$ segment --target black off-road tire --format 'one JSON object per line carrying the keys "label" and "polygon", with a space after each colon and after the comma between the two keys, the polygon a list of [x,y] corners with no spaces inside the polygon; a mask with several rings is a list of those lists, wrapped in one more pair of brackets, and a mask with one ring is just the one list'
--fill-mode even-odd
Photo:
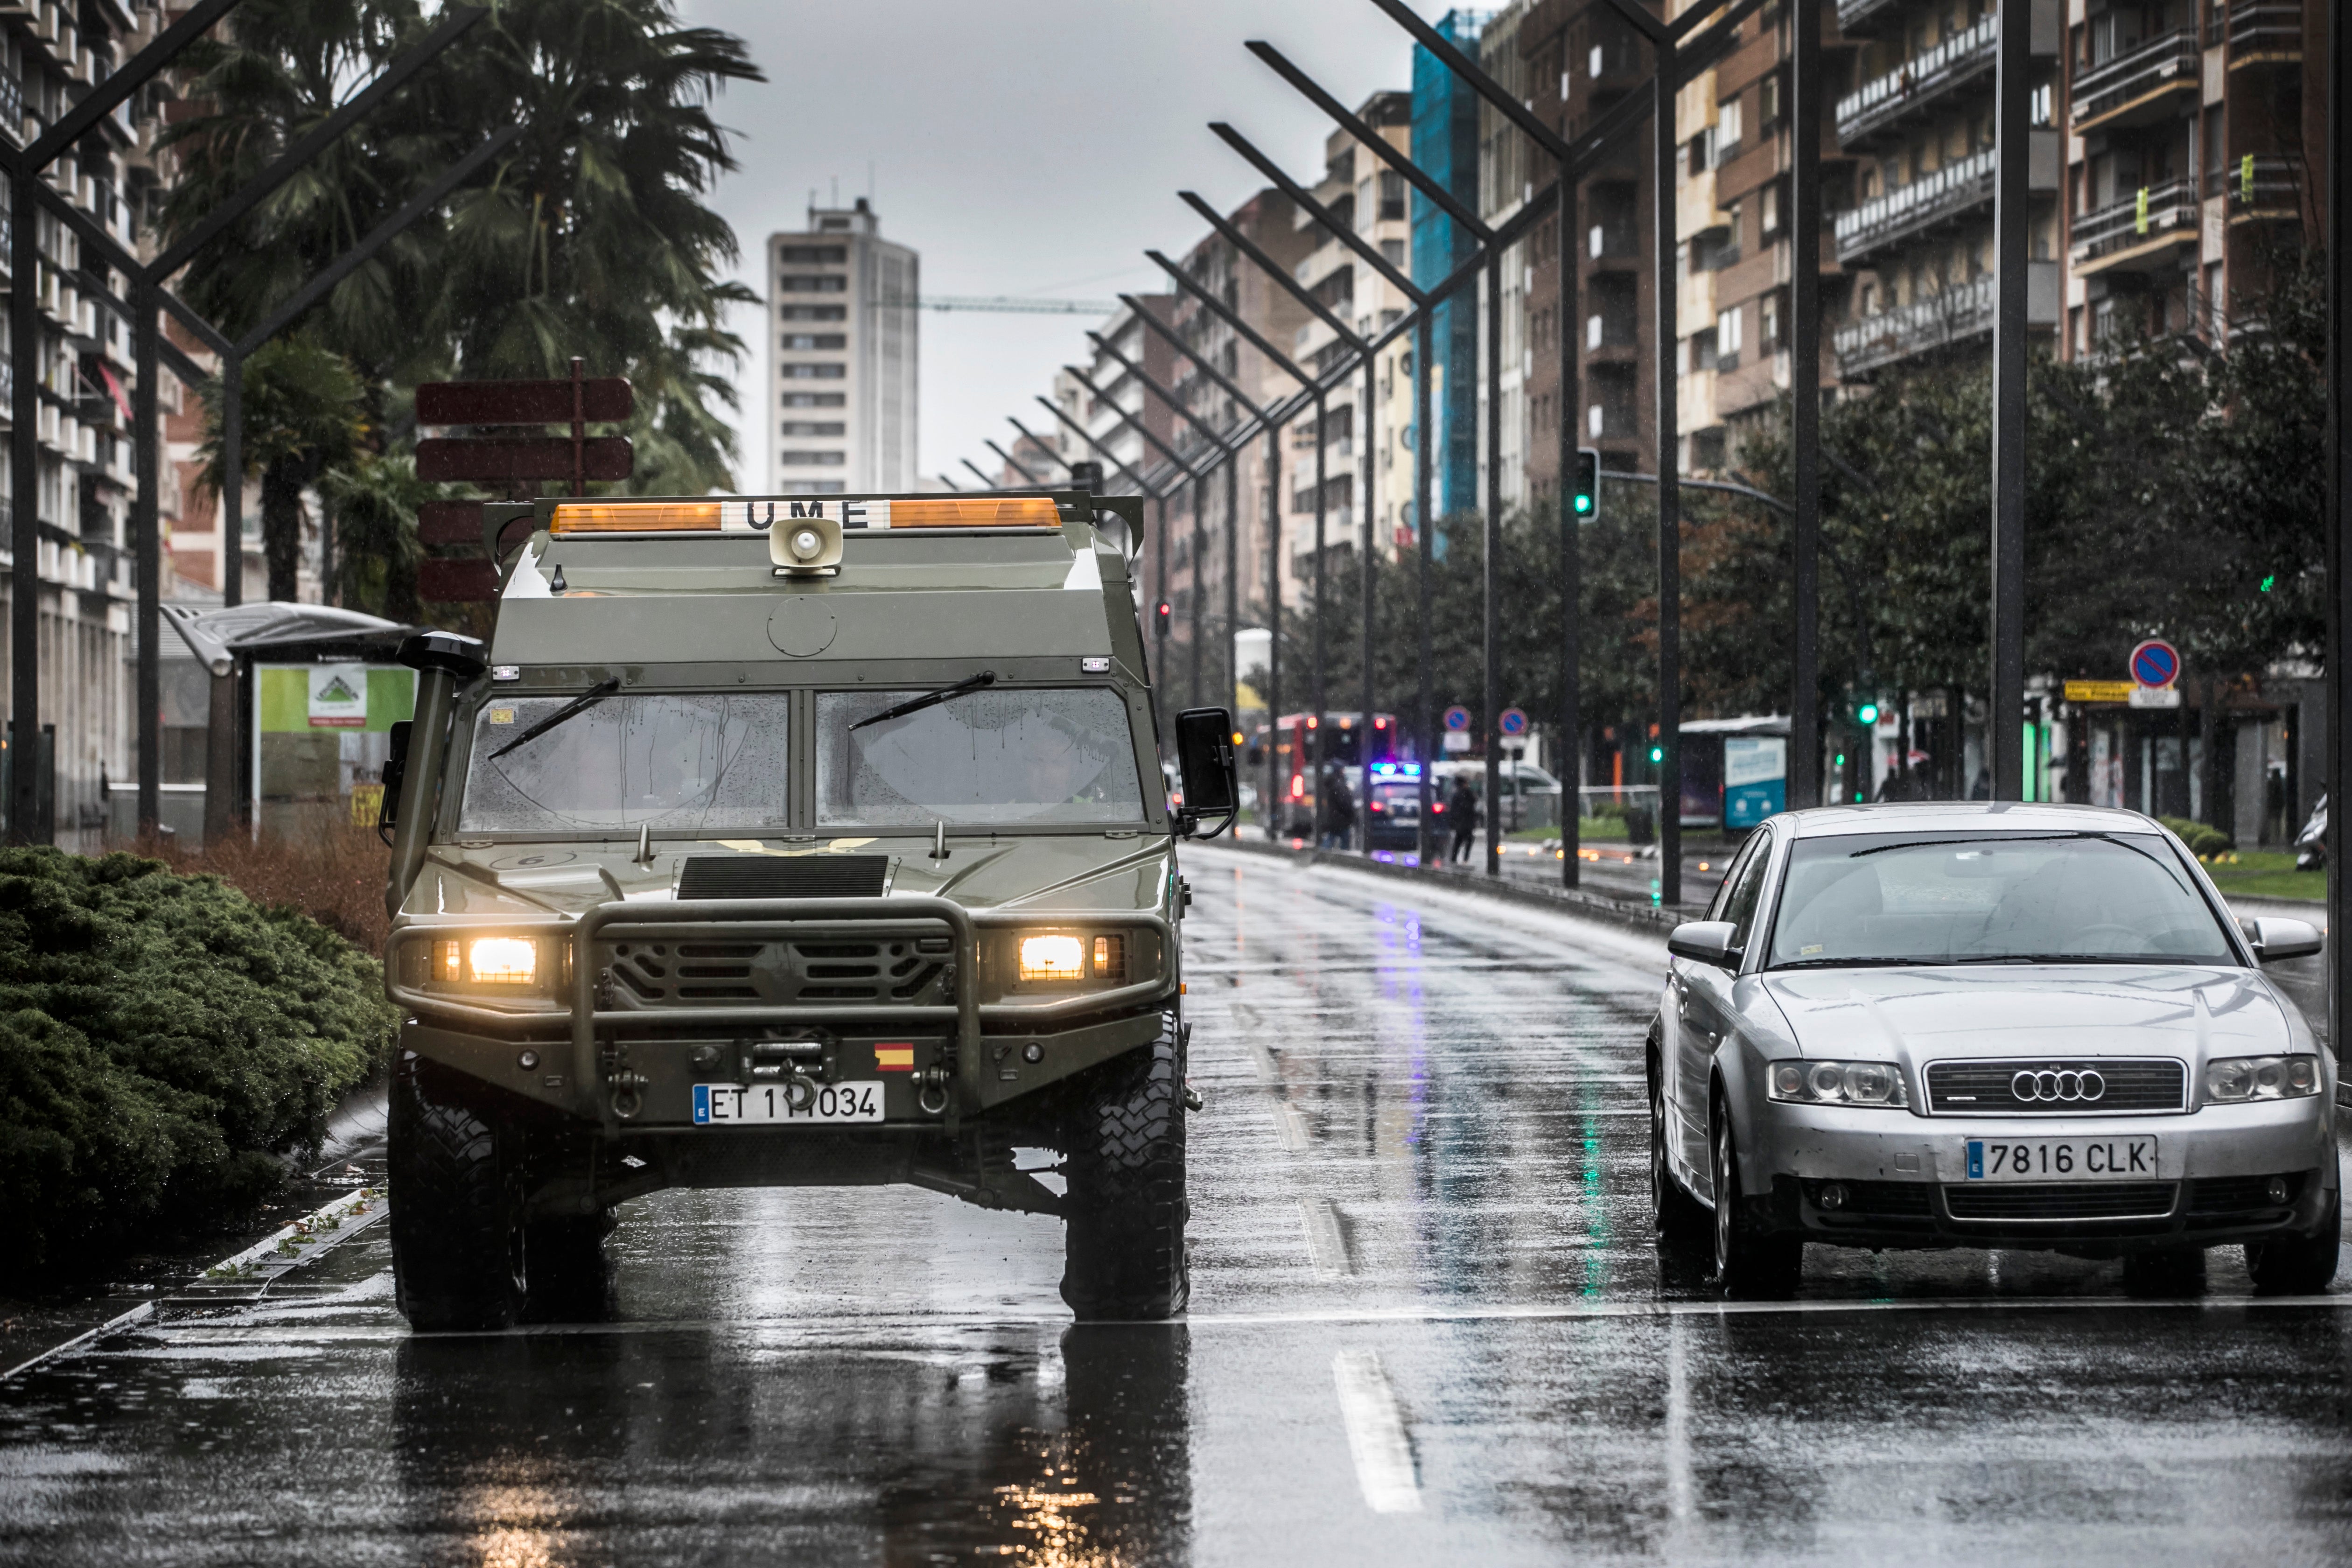
{"label": "black off-road tire", "polygon": [[391,1211],[389,1218],[397,1308],[417,1331],[500,1330],[510,1326],[521,1310],[527,1294],[520,1131],[495,1106],[488,1089],[469,1089],[464,1077],[404,1052],[391,1084],[387,1134]]}
{"label": "black off-road tire", "polygon": [[2326,1292],[2336,1275],[2341,1246],[2341,1192],[2339,1187],[2320,1226],[2308,1236],[2244,1246],[2245,1263],[2258,1290],[2267,1294],[2307,1295]]}
{"label": "black off-road tire", "polygon": [[1066,1268],[1060,1293],[1081,1321],[1157,1321],[1181,1314],[1188,1299],[1183,1060],[1172,1017],[1151,1047],[1108,1066],[1069,1116],[1066,1136]]}
{"label": "black off-road tire", "polygon": [[1710,1256],[1712,1223],[1706,1209],[1686,1192],[1674,1174],[1667,1158],[1665,1110],[1662,1073],[1654,1056],[1648,1070],[1650,1124],[1650,1179],[1655,1238],[1662,1252],[1675,1264],[1704,1266]]}
{"label": "black off-road tire", "polygon": [[1736,1135],[1728,1107],[1718,1093],[1713,1099],[1710,1142],[1715,1206],[1713,1216],[1714,1257],[1717,1282],[1734,1299],[1783,1300],[1794,1294],[1801,1277],[1803,1242],[1799,1237],[1764,1232],[1748,1212],[1738,1184]]}
{"label": "black off-road tire", "polygon": [[607,1207],[592,1215],[572,1215],[535,1219],[526,1222],[523,1243],[527,1293],[523,1316],[535,1322],[590,1322],[605,1321],[611,1316],[614,1281],[612,1264],[604,1253],[604,1242],[617,1227],[617,1215]]}

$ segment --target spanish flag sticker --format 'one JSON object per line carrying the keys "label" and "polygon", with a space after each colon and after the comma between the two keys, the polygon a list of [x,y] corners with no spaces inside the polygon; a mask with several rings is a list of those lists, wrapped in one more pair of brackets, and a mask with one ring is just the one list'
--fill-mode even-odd
{"label": "spanish flag sticker", "polygon": [[881,1044],[875,1047],[877,1068],[881,1071],[912,1072],[914,1067],[914,1048],[911,1044]]}

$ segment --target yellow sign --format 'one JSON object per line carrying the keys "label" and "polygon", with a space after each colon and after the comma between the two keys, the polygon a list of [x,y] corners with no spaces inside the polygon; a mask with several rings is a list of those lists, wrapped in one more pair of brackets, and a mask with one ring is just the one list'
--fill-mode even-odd
{"label": "yellow sign", "polygon": [[375,827],[381,816],[384,790],[381,784],[354,783],[350,803],[352,826],[362,827]]}
{"label": "yellow sign", "polygon": [[2133,681],[2069,680],[2064,683],[2063,693],[2065,700],[2071,702],[2127,702],[2136,688]]}

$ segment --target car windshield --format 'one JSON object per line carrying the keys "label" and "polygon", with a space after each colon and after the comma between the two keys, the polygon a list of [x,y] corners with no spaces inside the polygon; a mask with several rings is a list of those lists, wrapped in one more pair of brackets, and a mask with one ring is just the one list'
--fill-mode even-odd
{"label": "car windshield", "polygon": [[2234,964],[2239,962],[2223,930],[2169,845],[2156,834],[1884,834],[1800,838],[1791,851],[1769,949],[1768,968],[2032,962],[2184,963]]}
{"label": "car windshield", "polygon": [[773,830],[788,826],[786,755],[790,699],[783,695],[643,694],[608,697],[500,756],[491,754],[575,700],[572,696],[492,698],[477,714],[459,824],[460,832],[567,833],[625,830]]}
{"label": "car windshield", "polygon": [[1135,824],[1144,819],[1144,804],[1127,707],[1119,692],[1107,689],[996,689],[972,690],[899,718],[869,724],[863,721],[921,693],[912,690],[820,693],[817,699],[817,821],[820,827],[968,826]]}

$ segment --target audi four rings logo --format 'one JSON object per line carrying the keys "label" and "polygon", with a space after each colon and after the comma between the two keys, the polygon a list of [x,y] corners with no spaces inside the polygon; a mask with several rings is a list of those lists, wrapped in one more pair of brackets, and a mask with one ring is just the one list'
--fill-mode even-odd
{"label": "audi four rings logo", "polygon": [[2095,1070],[2020,1070],[2012,1079],[2011,1087],[2013,1097],[2021,1102],[2095,1102],[2103,1097],[2105,1086],[2104,1076]]}

